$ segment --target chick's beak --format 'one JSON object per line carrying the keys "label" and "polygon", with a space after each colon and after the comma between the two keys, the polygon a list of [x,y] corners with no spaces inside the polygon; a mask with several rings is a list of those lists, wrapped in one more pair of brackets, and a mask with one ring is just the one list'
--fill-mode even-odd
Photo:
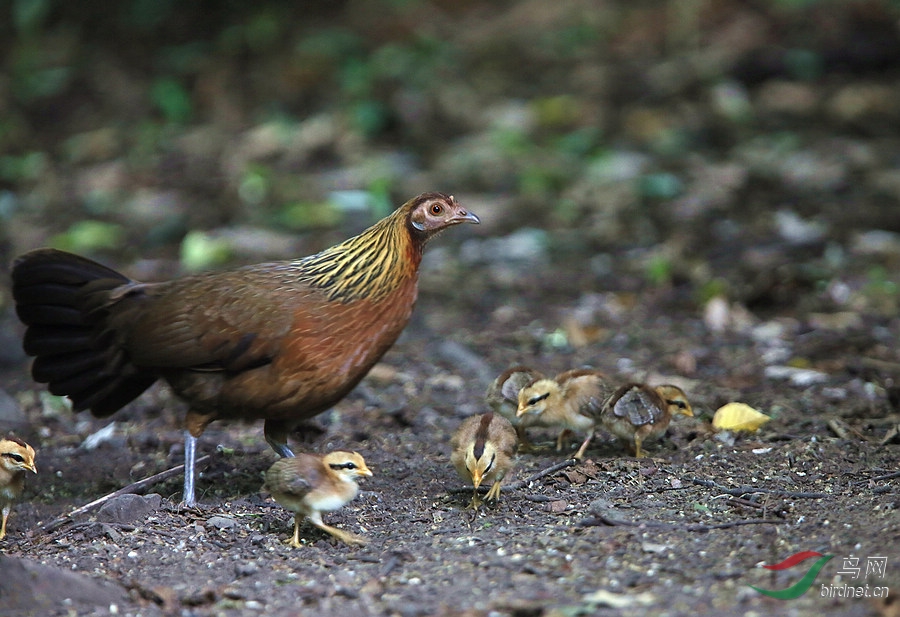
{"label": "chick's beak", "polygon": [[479,470],[474,470],[472,474],[473,485],[475,489],[478,489],[482,481],[482,472]]}
{"label": "chick's beak", "polygon": [[363,467],[357,470],[357,471],[359,475],[369,476],[369,477],[373,476],[373,474],[371,470],[367,467]]}
{"label": "chick's beak", "polygon": [[517,408],[516,417],[520,417],[526,414],[526,408],[521,406]]}
{"label": "chick's beak", "polygon": [[38,473],[35,465],[33,463],[25,468],[27,468],[27,469],[35,474],[37,474]]}

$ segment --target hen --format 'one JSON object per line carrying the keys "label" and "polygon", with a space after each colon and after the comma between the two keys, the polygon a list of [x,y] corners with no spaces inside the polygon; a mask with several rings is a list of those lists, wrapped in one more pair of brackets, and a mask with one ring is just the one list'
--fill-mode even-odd
{"label": "hen", "polygon": [[336,510],[355,498],[358,493],[357,478],[372,475],[362,456],[355,452],[335,451],[322,457],[302,453],[295,457],[278,459],[266,473],[265,487],[276,501],[295,514],[293,535],[289,543],[294,548],[300,547],[299,536],[300,524],[305,517],[315,526],[347,544],[364,544],[368,542],[364,537],[329,526],[322,521],[321,512]]}
{"label": "hen", "polygon": [[486,496],[487,500],[499,500],[502,480],[514,465],[517,446],[516,433],[511,423],[502,416],[489,412],[480,416],[469,417],[459,427],[451,439],[451,462],[460,477],[465,481],[471,481],[474,487],[474,492],[469,507],[475,509],[479,507],[481,502],[478,496],[478,489],[483,482],[492,482],[492,486]]}
{"label": "hen", "polygon": [[0,440],[0,513],[2,517],[0,521],[0,540],[6,536],[7,520],[11,512],[12,504],[21,498],[24,488],[26,471],[38,473],[34,463],[35,451],[31,446],[17,438],[11,436]]}
{"label": "hen", "polygon": [[18,317],[28,326],[24,342],[25,353],[36,357],[31,370],[35,381],[46,383],[53,394],[69,396],[75,410],[90,409],[95,416],[109,416],[141,394],[162,377],[190,406],[186,416],[184,503],[194,504],[194,463],[196,439],[210,422],[220,419],[265,420],[265,439],[280,456],[292,456],[286,437],[297,424],[330,408],[348,394],[396,340],[409,320],[417,294],[418,269],[427,240],[451,225],[480,222],[451,196],[427,192],[412,199],[361,234],[314,255],[292,261],[259,264],[228,271],[201,274],[158,283],[140,283],[86,258],[51,249],[39,249],[19,257],[12,268],[13,291]]}

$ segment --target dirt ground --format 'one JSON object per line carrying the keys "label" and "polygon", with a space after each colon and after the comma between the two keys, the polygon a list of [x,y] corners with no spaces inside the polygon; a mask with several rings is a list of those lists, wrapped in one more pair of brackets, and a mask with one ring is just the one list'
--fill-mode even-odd
{"label": "dirt ground", "polygon": [[[22,368],[2,372],[0,386],[27,401],[40,474],[29,481],[26,500],[14,510],[2,555],[59,569],[48,578],[71,572],[111,584],[111,600],[92,592],[68,604],[60,594],[74,594],[64,583],[52,588],[37,614],[220,615],[494,615],[691,614],[894,615],[899,567],[897,444],[878,445],[897,420],[896,410],[878,396],[867,396],[864,381],[855,373],[866,358],[885,367],[896,362],[896,330],[862,329],[852,361],[843,354],[844,337],[824,338],[815,344],[830,361],[845,363],[820,383],[802,387],[760,377],[759,343],[739,334],[706,334],[699,316],[667,308],[678,303],[670,291],[636,296],[629,313],[603,342],[567,349],[541,348],[544,324],[556,322],[567,307],[565,296],[497,298],[497,306],[515,307],[502,316],[466,311],[467,300],[426,291],[409,330],[369,379],[318,423],[325,432],[306,446],[315,451],[349,447],[362,453],[375,473],[356,500],[325,520],[371,538],[364,548],[348,548],[306,525],[302,549],[287,547],[292,516],[261,492],[262,473],[275,458],[261,438],[261,426],[213,425],[201,441],[201,454],[210,454],[199,481],[200,506],[180,510],[180,475],[147,490],[163,496],[135,514],[89,512],[46,532],[41,527],[94,499],[181,462],[181,435],[177,427],[177,404],[158,388],[117,416],[113,436],[91,451],[78,445],[108,422],[62,413],[46,417]],[[633,459],[609,438],[598,438],[584,462],[543,476],[539,472],[566,459],[550,449],[521,456],[512,483],[539,476],[474,514],[465,508],[470,496],[449,466],[447,442],[463,416],[483,410],[483,383],[512,361],[526,361],[549,372],[588,363],[617,376],[664,377],[685,383],[698,417],[677,419],[664,440],[649,446],[650,458]],[[724,438],[709,431],[712,410],[730,400],[747,401],[775,417],[758,435]],[[783,589],[797,582],[810,564],[773,573],[759,567],[807,550],[834,555],[806,594],[795,600],[771,599],[750,588]],[[889,600],[822,597],[822,586],[847,584],[890,587]],[[888,557],[883,576],[838,576],[846,558]],[[690,356],[696,363],[689,379],[676,372]],[[797,328],[789,343],[817,333]]]}

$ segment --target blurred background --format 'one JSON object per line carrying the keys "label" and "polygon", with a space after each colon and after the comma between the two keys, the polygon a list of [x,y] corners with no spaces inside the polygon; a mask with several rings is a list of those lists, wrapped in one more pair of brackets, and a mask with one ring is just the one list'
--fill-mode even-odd
{"label": "blurred background", "polygon": [[[2,0],[0,12],[0,271],[19,253],[45,244],[87,254],[148,280],[182,272],[312,253],[364,228],[413,195],[428,189],[453,193],[482,217],[483,225],[442,237],[428,263],[445,271],[436,287],[476,268],[483,276],[471,296],[491,289],[570,294],[590,290],[664,290],[668,300],[701,309],[715,297],[764,315],[785,311],[846,309],[884,316],[896,315],[900,256],[899,2],[810,0],[544,1],[372,0],[288,2],[133,0],[118,1]],[[0,309],[10,306],[6,285],[0,287]]]}

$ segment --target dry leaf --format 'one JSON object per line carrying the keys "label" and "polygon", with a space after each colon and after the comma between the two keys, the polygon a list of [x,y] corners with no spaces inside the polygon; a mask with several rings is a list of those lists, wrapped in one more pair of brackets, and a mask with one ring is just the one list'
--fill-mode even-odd
{"label": "dry leaf", "polygon": [[743,403],[732,402],[721,407],[715,412],[712,423],[713,427],[718,430],[741,431],[754,432],[771,419],[771,418],[748,405]]}

